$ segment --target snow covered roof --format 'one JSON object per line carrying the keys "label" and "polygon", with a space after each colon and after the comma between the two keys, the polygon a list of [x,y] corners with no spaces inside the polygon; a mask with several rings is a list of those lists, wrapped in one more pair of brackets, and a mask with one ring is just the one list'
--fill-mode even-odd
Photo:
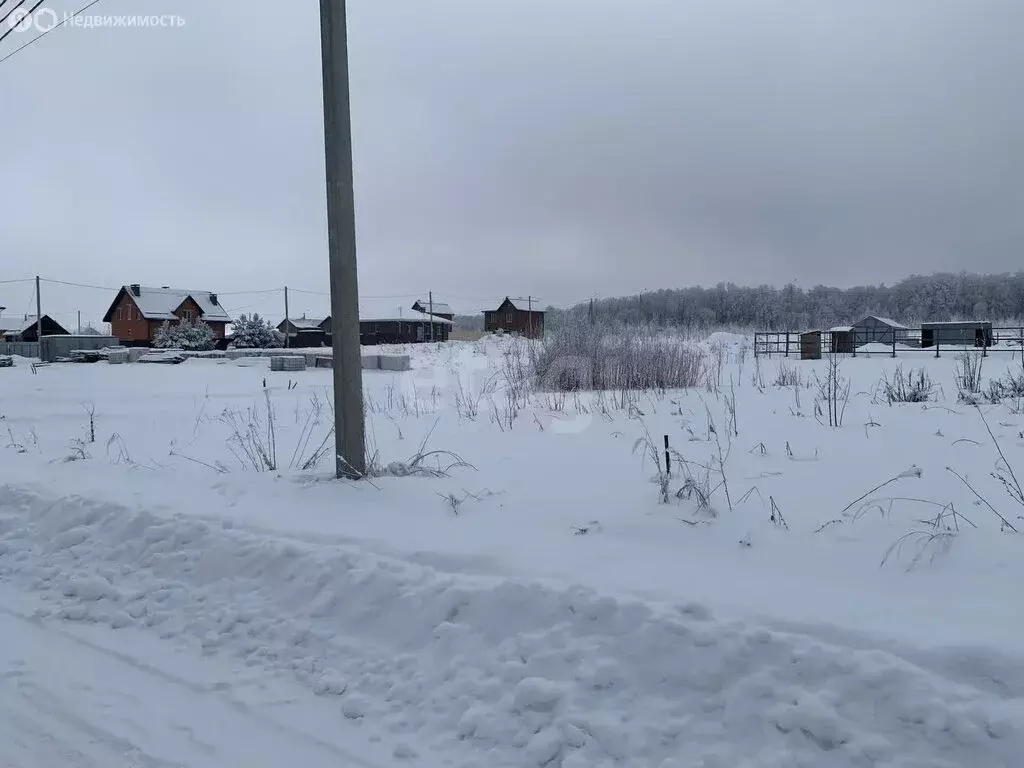
{"label": "snow covered roof", "polygon": [[829,332],[849,332],[853,330],[853,326],[834,326],[836,327],[828,328]]}
{"label": "snow covered roof", "polygon": [[430,301],[425,301],[421,299],[415,302],[412,308],[425,313],[429,313],[430,308],[432,307],[434,314],[455,314],[449,304],[435,301],[431,306]]}
{"label": "snow covered roof", "polygon": [[907,327],[890,318],[878,316],[871,315],[864,319],[873,318],[883,324],[893,328],[900,329],[905,329]]}
{"label": "snow covered roof", "polygon": [[[498,310],[507,302],[514,309],[520,311],[531,311],[529,305],[529,301],[524,301],[520,299],[514,300],[509,297],[505,297],[498,305]],[[544,310],[540,309],[535,301],[533,304],[532,312],[539,314],[544,314]],[[516,301],[524,302],[521,304],[517,304]]]}
{"label": "snow covered roof", "polygon": [[[103,321],[108,322],[115,306],[122,292],[130,296],[145,319],[156,320],[176,320],[175,312],[187,298],[191,298],[198,306],[201,312],[201,319],[208,322],[231,322],[231,318],[220,304],[215,293],[204,290],[192,290],[163,287],[133,286],[123,286]],[[134,288],[138,288],[138,296],[134,292]]]}
{"label": "snow covered roof", "polygon": [[37,316],[33,315],[26,317],[0,317],[0,333],[8,332],[21,333],[35,325],[37,321]]}
{"label": "snow covered roof", "polygon": [[300,318],[295,318],[289,317],[288,322],[297,329],[312,330],[318,330],[325,321],[326,318],[308,318],[304,317]]}
{"label": "snow covered roof", "polygon": [[991,321],[985,320],[966,320],[962,321],[945,321],[923,322],[921,326],[930,328],[937,327],[947,327],[976,326],[991,325]]}

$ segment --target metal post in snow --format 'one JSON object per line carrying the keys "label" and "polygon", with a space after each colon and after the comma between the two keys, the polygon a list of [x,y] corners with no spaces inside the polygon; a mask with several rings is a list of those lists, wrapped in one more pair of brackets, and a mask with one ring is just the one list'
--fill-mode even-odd
{"label": "metal post in snow", "polygon": [[284,286],[284,309],[285,319],[284,323],[285,331],[285,348],[290,348],[290,329],[289,306],[288,286]]}
{"label": "metal post in snow", "polygon": [[430,340],[433,344],[434,340],[434,315],[433,308],[432,291],[429,291],[428,299],[429,299],[430,330]]}
{"label": "metal post in snow", "polygon": [[669,446],[669,435],[665,433],[664,438],[665,459],[666,475],[671,477],[671,462]]}
{"label": "metal post in snow", "polygon": [[891,354],[892,358],[896,358],[896,330],[894,327],[891,332],[892,334],[892,349]]}
{"label": "metal post in snow", "polygon": [[36,325],[37,327],[37,344],[40,361],[42,362],[42,319],[41,306],[40,283],[40,278],[37,274],[35,278],[36,299],[37,319]]}

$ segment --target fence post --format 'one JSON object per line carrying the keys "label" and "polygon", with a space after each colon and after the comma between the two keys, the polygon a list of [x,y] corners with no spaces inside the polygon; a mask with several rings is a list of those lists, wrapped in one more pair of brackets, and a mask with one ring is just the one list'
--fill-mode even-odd
{"label": "fence post", "polygon": [[892,335],[892,350],[891,354],[892,358],[896,358],[896,330],[894,327],[891,331]]}
{"label": "fence post", "polygon": [[754,334],[754,348],[753,352],[755,359],[758,357],[758,337],[759,335],[756,331]]}
{"label": "fence post", "polygon": [[940,344],[940,339],[941,335],[937,328],[934,339],[935,343],[935,357],[938,358],[940,357],[940,350],[939,352]]}
{"label": "fence post", "polygon": [[788,359],[789,356],[790,342],[790,332],[788,329],[785,333],[785,355]]}

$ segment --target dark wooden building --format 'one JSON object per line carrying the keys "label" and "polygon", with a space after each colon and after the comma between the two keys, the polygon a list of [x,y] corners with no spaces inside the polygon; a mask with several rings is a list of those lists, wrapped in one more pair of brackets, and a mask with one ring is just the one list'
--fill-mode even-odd
{"label": "dark wooden building", "polygon": [[837,326],[829,329],[829,351],[838,354],[852,354],[855,348],[854,341],[854,331],[852,326]]}
{"label": "dark wooden building", "polygon": [[329,346],[331,342],[330,318],[308,318],[304,316],[300,318],[290,318],[278,324],[277,330],[286,336],[288,348],[313,348]]}
{"label": "dark wooden building", "polygon": [[360,319],[360,343],[365,346],[390,344],[441,342],[448,341],[450,331],[453,325],[453,321],[437,316],[424,315],[420,317]]}
{"label": "dark wooden building", "polygon": [[[26,315],[20,318],[0,317],[0,341],[15,342],[38,342],[38,324],[36,315]],[[44,314],[42,318],[42,336],[61,335],[69,335],[68,331],[48,315]]]}
{"label": "dark wooden building", "polygon": [[927,322],[921,324],[921,347],[946,346],[963,346],[986,347],[993,346],[993,330],[992,323],[988,321],[954,321],[950,322]]}
{"label": "dark wooden building", "polygon": [[507,296],[496,310],[485,311],[484,324],[485,332],[492,333],[498,331],[517,334],[531,338],[539,338],[543,336],[545,315],[544,311],[518,305]]}
{"label": "dark wooden building", "polygon": [[434,315],[450,321],[454,320],[454,312],[450,306],[446,303],[434,301],[432,304],[429,300],[417,300],[412,306],[413,310],[421,313]]}

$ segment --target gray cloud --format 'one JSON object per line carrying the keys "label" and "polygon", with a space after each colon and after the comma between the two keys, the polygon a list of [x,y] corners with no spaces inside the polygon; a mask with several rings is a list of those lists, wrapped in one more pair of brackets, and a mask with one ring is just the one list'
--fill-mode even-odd
{"label": "gray cloud", "polygon": [[[1017,43],[1024,7],[1010,0],[880,2],[626,0],[350,0],[350,24],[361,288],[367,296],[411,294],[432,289],[466,312],[481,309],[488,297],[531,292],[552,303],[652,288],[722,281],[850,284],[894,280],[910,272],[943,269],[1005,270],[1018,268],[1023,234],[1024,63]],[[62,29],[0,67],[3,153],[3,277],[35,273],[105,285],[130,281],[199,285],[229,291],[289,284],[319,290],[326,284],[317,3],[265,4],[104,0],[96,13],[179,13],[187,25],[167,30]]]}

